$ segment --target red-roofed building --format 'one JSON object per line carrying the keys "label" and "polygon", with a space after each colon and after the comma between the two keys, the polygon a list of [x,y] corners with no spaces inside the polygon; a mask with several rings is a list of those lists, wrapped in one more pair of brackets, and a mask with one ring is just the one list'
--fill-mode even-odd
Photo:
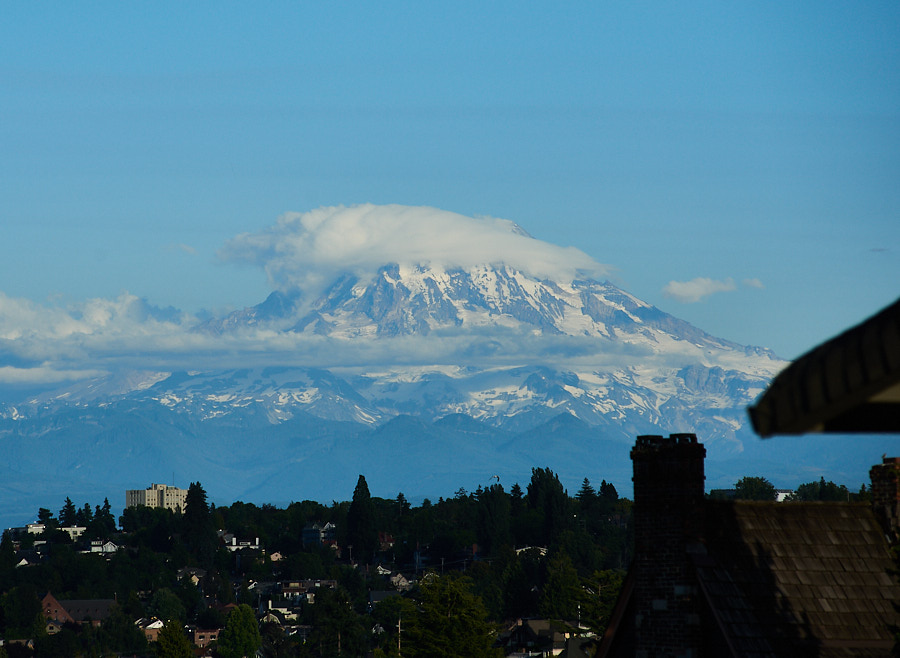
{"label": "red-roofed building", "polygon": [[42,611],[46,619],[60,624],[71,623],[90,624],[97,627],[108,617],[115,602],[113,599],[67,600],[57,600],[49,591],[42,600]]}

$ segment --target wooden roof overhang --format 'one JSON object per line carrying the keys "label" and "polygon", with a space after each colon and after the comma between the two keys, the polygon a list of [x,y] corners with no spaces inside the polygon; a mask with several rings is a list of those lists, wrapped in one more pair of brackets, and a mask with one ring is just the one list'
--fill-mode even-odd
{"label": "wooden roof overhang", "polygon": [[900,433],[900,298],[894,303],[870,318],[801,356],[777,376],[757,401],[748,410],[754,429],[763,439],[780,434],[801,434],[814,432],[837,433]]}

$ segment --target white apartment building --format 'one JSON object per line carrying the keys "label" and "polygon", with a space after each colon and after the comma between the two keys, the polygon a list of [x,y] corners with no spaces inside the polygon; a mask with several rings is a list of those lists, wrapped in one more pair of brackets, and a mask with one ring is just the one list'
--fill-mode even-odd
{"label": "white apartment building", "polygon": [[150,488],[139,490],[126,490],[126,507],[142,506],[163,508],[182,513],[185,507],[185,503],[188,490],[162,484],[153,483]]}

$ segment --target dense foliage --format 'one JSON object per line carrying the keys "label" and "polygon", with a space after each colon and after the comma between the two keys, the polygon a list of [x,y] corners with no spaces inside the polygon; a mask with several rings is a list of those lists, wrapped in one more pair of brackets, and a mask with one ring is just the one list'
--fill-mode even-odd
{"label": "dense foliage", "polygon": [[742,478],[735,483],[735,497],[740,500],[775,501],[777,496],[777,491],[770,481],[763,477],[748,476]]}
{"label": "dense foliage", "polygon": [[[599,632],[605,627],[630,557],[630,503],[604,480],[596,490],[586,478],[576,496],[570,497],[552,470],[537,467],[524,489],[515,483],[508,492],[498,481],[470,493],[460,488],[453,496],[413,506],[402,493],[391,499],[372,497],[361,475],[350,502],[296,502],[284,508],[239,502],[220,507],[208,504],[201,483],[191,483],[183,514],[147,507],[125,508],[116,529],[108,505],[79,507],[67,498],[57,516],[44,507],[38,513],[47,526],[41,535],[4,533],[0,546],[0,636],[6,639],[33,638],[34,650],[8,643],[8,655],[100,655],[107,653],[186,655],[183,627],[221,628],[216,655],[247,655],[259,649],[263,655],[282,656],[398,655],[398,646],[439,655],[496,656],[494,644],[502,624],[515,618],[540,616],[580,622]],[[47,634],[39,599],[49,591],[58,599],[116,599],[112,614],[98,627],[69,624],[53,635]],[[302,605],[296,623],[310,631],[292,635],[272,619],[257,625],[258,611],[286,605],[266,584],[303,580],[321,580],[314,602]],[[119,549],[111,554],[89,553],[60,529],[74,520],[89,527],[83,540],[113,540]],[[165,624],[156,642],[149,644],[133,622],[140,618],[158,618]],[[334,524],[333,542],[304,542],[304,528]],[[225,532],[249,543],[249,548],[228,551],[222,536]],[[400,572],[413,584],[400,594],[388,578]],[[370,593],[388,591],[394,594],[376,602]],[[193,581],[184,568],[200,569]],[[15,566],[24,558],[31,566]]]}

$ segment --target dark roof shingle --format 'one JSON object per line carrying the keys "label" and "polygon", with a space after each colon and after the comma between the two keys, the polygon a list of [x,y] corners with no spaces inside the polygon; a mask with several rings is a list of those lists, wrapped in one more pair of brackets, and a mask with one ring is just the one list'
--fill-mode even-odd
{"label": "dark roof shingle", "polygon": [[760,503],[725,501],[706,501],[705,553],[695,557],[698,578],[714,619],[739,655],[750,656],[800,655],[888,655],[894,642],[891,626],[900,624],[900,616],[893,603],[900,601],[900,585],[890,575],[896,568],[876,516],[868,505],[857,503]]}

